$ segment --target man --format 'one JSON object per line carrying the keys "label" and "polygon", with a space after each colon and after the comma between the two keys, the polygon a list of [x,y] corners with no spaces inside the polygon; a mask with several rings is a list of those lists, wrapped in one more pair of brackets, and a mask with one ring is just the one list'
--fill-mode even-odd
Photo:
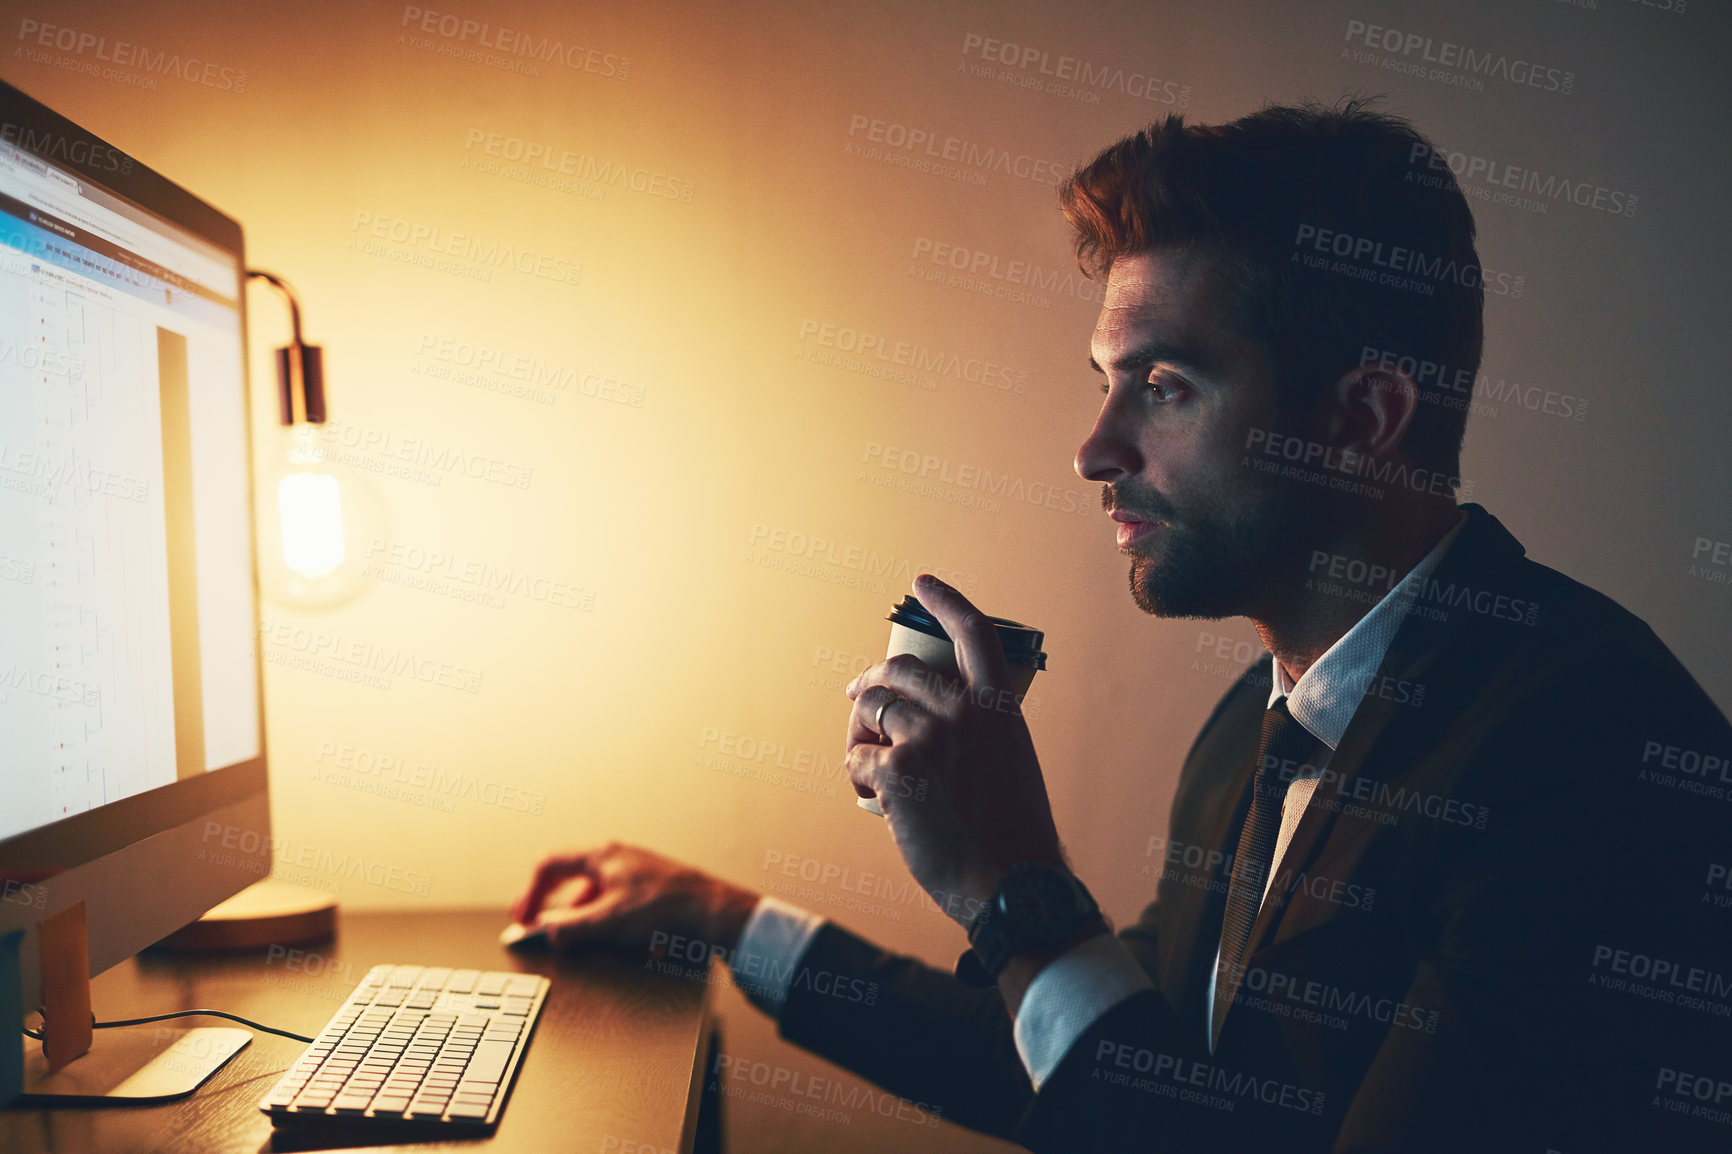
{"label": "man", "polygon": [[[1102,488],[1139,608],[1162,617],[1251,617],[1271,655],[1234,684],[1205,723],[1181,771],[1157,897],[1134,925],[1114,934],[1066,863],[1024,719],[995,705],[1008,674],[990,622],[958,592],[924,575],[914,589],[956,642],[963,681],[953,685],[910,656],[878,663],[852,682],[847,765],[858,790],[877,794],[911,875],[970,931],[956,975],[884,953],[832,924],[639,850],[615,846],[548,859],[515,912],[521,922],[547,917],[557,942],[642,946],[657,929],[727,948],[736,978],[788,1038],[956,1121],[1043,1150],[1596,1150],[1721,1148],[1732,1135],[1732,971],[1726,917],[1703,890],[1732,860],[1726,820],[1732,728],[1649,629],[1606,598],[1539,564],[1480,506],[1457,507],[1459,449],[1482,343],[1483,283],[1469,207],[1427,141],[1406,123],[1354,103],[1268,109],[1223,127],[1164,121],[1109,148],[1060,189],[1083,263],[1107,282],[1091,349],[1105,398],[1075,467]],[[850,982],[877,983],[873,1005],[826,994]],[[586,878],[564,909],[543,909],[555,886]],[[911,777],[929,784],[921,801],[887,785]]]}

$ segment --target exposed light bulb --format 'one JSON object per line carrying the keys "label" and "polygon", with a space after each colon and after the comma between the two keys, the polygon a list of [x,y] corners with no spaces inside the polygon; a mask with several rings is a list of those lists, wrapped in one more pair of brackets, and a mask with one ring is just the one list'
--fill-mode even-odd
{"label": "exposed light bulb", "polygon": [[327,577],[345,560],[343,512],[336,478],[321,473],[297,472],[283,476],[277,486],[284,563],[291,569],[311,581]]}
{"label": "exposed light bulb", "polygon": [[260,578],[265,593],[279,603],[305,608],[330,608],[348,601],[373,584],[366,576],[364,560],[368,544],[385,536],[386,510],[365,477],[353,469],[331,462],[320,445],[317,427],[300,424],[284,430],[258,492],[265,499],[259,522]]}

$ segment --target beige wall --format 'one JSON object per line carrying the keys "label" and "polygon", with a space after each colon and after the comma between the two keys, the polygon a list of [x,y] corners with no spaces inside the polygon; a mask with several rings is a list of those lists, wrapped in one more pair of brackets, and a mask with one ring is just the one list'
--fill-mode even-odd
{"label": "beige wall", "polygon": [[[574,66],[517,60],[420,26],[393,2],[65,4],[11,0],[0,74],[241,219],[255,264],[290,276],[304,297],[309,339],[325,344],[334,435],[355,442],[337,467],[368,484],[382,509],[385,575],[334,610],[266,604],[267,707],[277,831],[290,855],[365,857],[382,883],[333,878],[347,906],[503,905],[545,850],[619,836],[653,845],[755,887],[787,879],[765,864],[804,858],[845,877],[795,895],[893,947],[948,963],[960,940],[952,925],[914,900],[881,823],[855,809],[840,771],[848,656],[876,656],[913,566],[947,570],[985,609],[1045,627],[1052,666],[1036,682],[1033,727],[1063,835],[1084,878],[1120,920],[1152,896],[1147,839],[1163,831],[1178,764],[1201,719],[1241,666],[1248,623],[1157,622],[1136,611],[1096,493],[1069,466],[1099,399],[1084,361],[1094,288],[1074,275],[1050,180],[1116,137],[1170,110],[1213,122],[1296,96],[1379,91],[1445,148],[1635,199],[1633,216],[1548,200],[1542,212],[1495,202],[1484,180],[1471,181],[1485,265],[1521,278],[1521,293],[1489,299],[1486,371],[1497,389],[1569,397],[1580,421],[1502,400],[1471,419],[1463,476],[1539,559],[1606,591],[1648,620],[1723,705],[1732,699],[1727,564],[1691,572],[1698,541],[1732,541],[1727,328],[1727,17],[1704,3],[1680,13],[1628,0],[1570,4],[1213,3],[584,5],[469,1],[433,11],[571,47]],[[1385,66],[1418,60],[1346,39],[1356,20],[1539,64],[1541,88],[1493,77],[1478,91]],[[303,630],[481,672],[476,694],[399,675],[371,687],[290,665]],[[757,1143],[964,1143],[953,1134],[860,1111],[845,1127],[744,1103],[735,1121]],[[423,551],[559,584],[556,599],[506,591],[484,604],[410,586]],[[829,326],[919,348],[953,367],[900,380],[825,362]],[[1021,498],[939,480],[901,489],[883,447],[1010,477]],[[569,387],[531,386],[439,356],[474,345],[553,368]],[[389,239],[392,227],[547,257],[521,271]],[[961,159],[931,171],[892,163],[908,150],[871,141],[873,120],[947,142]],[[268,414],[271,347],[284,336],[279,304],[254,295],[254,397]],[[38,44],[43,24],[145,48],[119,65]],[[983,255],[982,292],[946,283],[943,245]],[[734,1011],[743,1052],[814,1070]],[[586,164],[660,176],[645,192],[584,179]],[[454,450],[492,480],[392,459]],[[494,133],[504,154],[538,144],[572,175],[487,154]],[[1040,71],[1106,67],[1106,85],[1064,87]],[[486,795],[449,797],[417,775],[488,782]],[[1022,290],[991,275],[1027,265],[1058,276]],[[349,748],[400,771],[346,771],[331,751]],[[795,538],[828,543],[802,572],[786,568]],[[1016,66],[981,64],[986,40],[1017,44]],[[523,795],[537,814],[486,801]]]}

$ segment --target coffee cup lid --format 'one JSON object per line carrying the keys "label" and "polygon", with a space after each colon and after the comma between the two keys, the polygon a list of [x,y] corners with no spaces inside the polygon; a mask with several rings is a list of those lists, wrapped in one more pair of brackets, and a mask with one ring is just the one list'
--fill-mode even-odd
{"label": "coffee cup lid", "polygon": [[[1042,650],[1045,633],[1013,620],[991,617],[1007,660],[1011,664],[1042,670],[1046,669],[1046,655]],[[927,635],[947,641],[951,639],[936,618],[913,595],[906,595],[891,611],[887,618],[891,622]]]}

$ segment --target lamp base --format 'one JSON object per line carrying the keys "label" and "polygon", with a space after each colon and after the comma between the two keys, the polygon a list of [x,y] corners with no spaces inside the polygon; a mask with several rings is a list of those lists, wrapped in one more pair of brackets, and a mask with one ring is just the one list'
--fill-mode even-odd
{"label": "lamp base", "polygon": [[290,945],[328,939],[335,934],[337,902],[331,895],[267,878],[246,888],[210,910],[203,917],[160,941],[151,948],[190,952],[247,950],[276,945]]}

